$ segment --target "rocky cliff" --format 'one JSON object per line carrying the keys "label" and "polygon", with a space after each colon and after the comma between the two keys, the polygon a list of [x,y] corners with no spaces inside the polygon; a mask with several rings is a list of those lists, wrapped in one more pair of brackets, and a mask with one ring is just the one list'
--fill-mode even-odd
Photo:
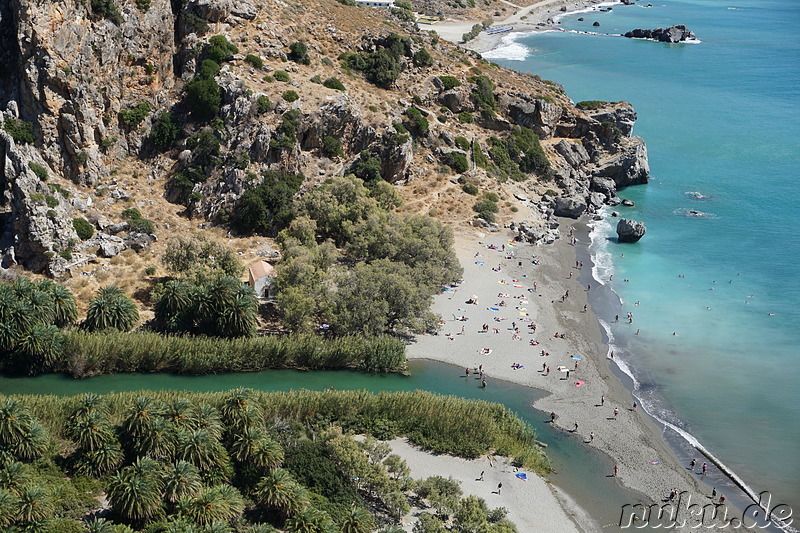
{"label": "rocky cliff", "polygon": [[[3,267],[14,265],[59,276],[131,248],[143,250],[157,239],[141,226],[130,228],[123,213],[134,207],[156,222],[154,233],[172,232],[192,219],[224,228],[246,190],[259,184],[263,169],[287,170],[305,175],[304,191],[325,178],[350,172],[363,151],[380,160],[380,177],[395,185],[406,200],[405,209],[429,212],[457,224],[471,220],[474,198],[461,189],[465,183],[514,201],[552,237],[551,213],[574,216],[616,200],[617,189],[648,180],[645,142],[631,134],[636,115],[628,103],[610,103],[589,112],[576,109],[557,84],[494,66],[473,54],[420,31],[393,13],[348,6],[329,0],[282,2],[207,0],[137,0],[80,2],[76,0],[11,0],[0,7],[0,47],[5,70],[0,73],[0,107],[5,131],[0,132],[0,197]],[[187,102],[187,86],[199,76],[213,35],[223,35],[235,48],[210,75],[219,92],[218,109],[202,120]],[[535,132],[549,165],[530,163],[529,154],[511,141],[523,130]],[[378,84],[358,61],[379,61],[393,53],[392,81]],[[165,111],[175,118],[177,139],[162,146],[152,132]],[[467,158],[469,167],[455,175],[444,163],[452,150]],[[307,46],[307,61],[291,60],[297,41]],[[93,227],[89,237],[74,220],[83,219]]]}

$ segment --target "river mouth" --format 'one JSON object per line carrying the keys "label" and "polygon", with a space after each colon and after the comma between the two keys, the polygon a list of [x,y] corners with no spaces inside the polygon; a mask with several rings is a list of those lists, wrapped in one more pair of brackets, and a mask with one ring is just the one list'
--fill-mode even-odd
{"label": "river mouth", "polygon": [[546,452],[555,471],[549,479],[579,505],[600,525],[618,524],[622,505],[639,503],[643,499],[637,494],[622,487],[610,474],[613,467],[611,460],[597,450],[589,449],[569,433],[552,428],[547,414],[530,407],[536,400],[546,395],[544,391],[500,380],[492,379],[492,386],[484,389],[475,376],[465,377],[463,369],[439,362],[418,359],[409,361],[409,375],[391,374],[367,374],[345,370],[317,371],[281,370],[196,376],[138,373],[106,375],[79,380],[58,373],[32,377],[0,377],[0,394],[46,394],[65,396],[91,392],[99,394],[141,390],[184,390],[190,392],[212,392],[244,387],[262,391],[284,391],[300,389],[323,390],[332,387],[338,390],[366,390],[370,392],[424,390],[439,394],[502,403],[534,428],[540,441],[546,444]]}

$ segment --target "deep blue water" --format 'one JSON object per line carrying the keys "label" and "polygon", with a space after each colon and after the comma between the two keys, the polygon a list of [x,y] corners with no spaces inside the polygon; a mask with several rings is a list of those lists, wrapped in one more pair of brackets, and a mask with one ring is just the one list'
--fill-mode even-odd
{"label": "deep blue water", "polygon": [[[781,0],[720,1],[704,0],[652,0],[653,7],[614,5],[612,12],[574,14],[561,19],[564,29],[613,33],[684,23],[697,34],[700,43],[672,45],[612,36],[554,32],[530,36],[511,36],[487,58],[514,69],[532,72],[562,84],[572,100],[625,100],[633,104],[639,116],[634,133],[646,138],[653,181],[619,192],[636,203],[634,208],[617,207],[623,216],[645,222],[647,235],[634,246],[614,242],[613,219],[598,225],[591,249],[598,263],[594,273],[619,295],[622,303],[595,310],[608,328],[615,348],[639,383],[639,396],[654,414],[687,430],[757,491],[766,490],[800,511],[800,295],[799,265],[800,125],[800,2]],[[699,192],[708,199],[692,198],[687,192]],[[625,319],[628,311],[634,313],[632,325]],[[689,209],[706,216],[686,216]]]}

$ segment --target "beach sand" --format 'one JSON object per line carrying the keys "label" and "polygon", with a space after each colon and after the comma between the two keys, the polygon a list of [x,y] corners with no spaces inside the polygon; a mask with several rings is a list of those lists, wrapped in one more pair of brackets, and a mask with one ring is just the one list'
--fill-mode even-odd
{"label": "beach sand", "polygon": [[[561,219],[561,237],[552,245],[537,246],[512,242],[509,230],[485,234],[471,228],[459,232],[456,237],[456,250],[464,269],[463,281],[459,286],[436,297],[432,310],[443,317],[444,323],[440,334],[419,336],[408,348],[408,358],[427,358],[471,369],[482,365],[487,377],[487,387],[492,387],[492,379],[501,379],[544,390],[551,393],[535,402],[534,408],[557,415],[554,426],[608,455],[618,467],[617,480],[652,502],[662,503],[673,487],[688,492],[694,501],[704,505],[710,503],[710,488],[678,461],[661,436],[661,431],[641,409],[633,410],[633,396],[613,373],[607,346],[603,343],[598,322],[590,309],[584,311],[589,289],[578,278],[590,279],[589,264],[584,264],[585,273],[575,267],[577,250],[589,245],[586,228],[568,219]],[[571,246],[568,232],[575,223],[577,246]],[[569,377],[557,370],[560,365],[570,369]],[[551,368],[548,376],[541,371],[543,363]],[[520,369],[511,368],[514,363],[525,365]],[[481,331],[484,324],[489,326],[488,334]],[[473,297],[477,297],[477,304],[467,304]],[[481,354],[482,349],[491,349],[491,354]],[[535,333],[527,326],[536,323]],[[705,459],[700,455],[697,470]],[[566,338],[554,337],[555,333],[564,334]],[[561,301],[567,290],[570,296]],[[614,418],[613,408],[620,410]],[[531,347],[531,340],[539,344]]]}
{"label": "beach sand", "polygon": [[[556,17],[571,12],[581,11],[604,4],[610,4],[609,0],[541,0],[521,9],[503,20],[495,21],[491,26],[513,26],[511,32],[530,32],[559,30],[558,25],[547,22]],[[420,29],[436,31],[441,38],[454,43],[461,43],[462,37],[465,33],[469,32],[474,24],[483,22],[481,19],[470,21],[446,21],[434,24],[418,24]],[[462,45],[466,48],[482,53],[497,47],[501,41],[508,33],[491,35],[481,32],[476,38]]]}
{"label": "beach sand", "polygon": [[[516,525],[519,532],[564,533],[595,530],[599,527],[565,494],[536,475],[522,470],[517,470],[500,457],[494,457],[491,461],[488,457],[472,460],[443,455],[434,455],[422,451],[409,444],[403,438],[389,441],[393,451],[406,461],[414,479],[423,479],[433,476],[451,477],[459,482],[464,496],[474,495],[484,499],[490,509],[505,507],[508,511],[507,518]],[[414,509],[404,522],[406,526],[412,526],[419,511]],[[527,480],[518,479],[515,474],[525,472]],[[503,487],[498,495],[497,488],[501,482]],[[479,480],[482,471],[484,480]]]}

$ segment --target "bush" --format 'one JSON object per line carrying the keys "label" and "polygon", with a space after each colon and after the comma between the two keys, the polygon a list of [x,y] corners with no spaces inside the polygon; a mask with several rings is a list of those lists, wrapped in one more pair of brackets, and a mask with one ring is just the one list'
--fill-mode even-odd
{"label": "bush", "polygon": [[484,29],[482,24],[474,24],[469,32],[462,35],[462,41],[465,43],[477,37],[480,32]]}
{"label": "bush", "polygon": [[47,181],[48,177],[48,172],[46,168],[34,162],[30,161],[28,164],[29,167],[34,173],[41,181]]}
{"label": "bush", "polygon": [[473,208],[478,214],[477,216],[489,222],[495,222],[495,215],[499,210],[499,209],[496,203],[487,198],[483,198],[476,203]]}
{"label": "bush", "polygon": [[135,106],[124,109],[119,112],[119,117],[122,123],[129,129],[133,129],[137,128],[150,112],[150,107],[148,103],[144,102]]}
{"label": "bush", "polygon": [[232,222],[233,227],[240,233],[265,232],[274,233],[288,225],[294,217],[292,200],[305,179],[303,175],[279,171],[264,171],[262,175],[262,182],[257,186],[247,189],[237,205]]}
{"label": "bush", "polygon": [[282,97],[285,101],[289,102],[293,102],[299,99],[300,98],[297,92],[293,90],[288,90],[283,93],[282,92]]}
{"label": "bush", "polygon": [[190,136],[186,141],[186,145],[192,152],[192,161],[204,169],[209,169],[214,167],[219,164],[220,146],[220,141],[211,129],[207,128]]}
{"label": "bush", "polygon": [[113,0],[91,0],[92,13],[102,16],[110,20],[117,25],[121,25],[123,21],[120,11],[116,4]]}
{"label": "bush", "polygon": [[33,133],[33,123],[18,119],[6,119],[3,123],[3,129],[13,138],[15,142],[23,144],[32,144],[35,139]]}
{"label": "bush", "polygon": [[477,195],[479,191],[477,187],[475,185],[467,183],[462,186],[462,190],[466,193],[472,195]]}
{"label": "bush", "polygon": [[457,147],[462,150],[466,152],[470,152],[470,144],[468,140],[464,137],[462,136],[457,136],[454,141]]}
{"label": "bush", "polygon": [[273,73],[273,77],[276,81],[285,82],[289,82],[291,79],[288,73],[282,70],[278,70]]}
{"label": "bush", "polygon": [[86,241],[92,237],[94,233],[94,226],[83,218],[74,218],[72,222],[75,230],[78,236],[82,241]]}
{"label": "bush", "polygon": [[412,59],[414,66],[419,67],[429,67],[433,65],[433,59],[429,53],[424,47],[414,54]]}
{"label": "bush", "polygon": [[381,160],[370,152],[366,150],[361,152],[358,159],[352,165],[349,172],[365,182],[370,182],[384,179],[383,178],[381,168]]}
{"label": "bush", "polygon": [[59,202],[54,196],[49,195],[45,197],[45,199],[46,203],[49,208],[54,208],[58,206]]}
{"label": "bush", "polygon": [[209,42],[206,46],[204,51],[207,58],[218,63],[229,61],[234,54],[238,53],[238,48],[227,40],[225,36],[221,35],[217,35],[210,38]]}
{"label": "bush", "polygon": [[394,8],[390,8],[389,10],[391,14],[395,16],[402,21],[407,22],[414,22],[415,18],[413,12],[409,10],[403,9]]}
{"label": "bush", "polygon": [[335,157],[343,157],[342,144],[340,140],[334,137],[330,136],[325,136],[323,140],[322,147],[322,152],[325,156],[330,158]]}
{"label": "bush", "polygon": [[268,97],[264,95],[259,95],[256,100],[256,109],[259,114],[264,114],[268,112],[271,106],[271,103]]}
{"label": "bush", "polygon": [[345,91],[346,87],[342,83],[340,80],[335,77],[330,77],[323,82],[323,85],[328,88],[337,90],[341,91]]}
{"label": "bush", "polygon": [[461,86],[461,82],[456,77],[452,76],[439,76],[438,78],[442,84],[445,91]]}
{"label": "bush", "polygon": [[426,136],[429,132],[429,124],[426,118],[422,116],[422,114],[419,109],[413,107],[406,109],[405,113],[409,120],[408,123],[408,129],[414,134],[418,136]]}
{"label": "bush", "polygon": [[151,5],[151,0],[135,0],[135,3],[137,7],[141,12],[146,13],[149,9]]}
{"label": "bush", "polygon": [[588,101],[582,101],[575,104],[575,107],[582,110],[595,110],[606,106],[610,104],[610,102],[593,100]]}
{"label": "bush", "polygon": [[245,58],[245,62],[249,63],[249,64],[258,69],[263,68],[263,60],[259,57],[255,55],[251,54],[247,54]]}
{"label": "bush", "polygon": [[298,41],[293,43],[289,46],[290,50],[288,57],[290,60],[300,64],[306,65],[310,65],[310,59],[308,55],[308,48],[306,44],[300,41]]}
{"label": "bush", "polygon": [[460,113],[459,112],[458,118],[461,123],[472,123],[474,122],[474,118],[472,114],[472,113],[465,111]]}
{"label": "bush", "polygon": [[219,111],[222,99],[221,90],[216,81],[212,78],[195,77],[186,85],[187,101],[190,109],[193,116],[199,119],[209,119],[217,115]]}
{"label": "bush", "polygon": [[296,134],[299,123],[300,113],[296,110],[291,110],[284,113],[281,123],[275,131],[275,135],[270,142],[270,147],[279,150],[288,150],[292,149],[297,141]]}
{"label": "bush", "polygon": [[151,128],[150,139],[154,146],[159,149],[169,149],[177,139],[180,132],[179,126],[173,115],[170,111],[165,110],[161,112]]}
{"label": "bush", "polygon": [[469,167],[468,161],[465,155],[458,152],[450,152],[443,154],[442,161],[451,168],[457,173],[463,173],[467,171]]}
{"label": "bush", "polygon": [[208,22],[204,19],[200,17],[190,10],[183,10],[180,14],[180,22],[183,28],[183,34],[189,34],[194,33],[200,35],[202,35],[209,31],[209,27]]}
{"label": "bush", "polygon": [[493,111],[496,107],[496,100],[493,92],[496,87],[494,83],[486,76],[479,76],[474,79],[475,87],[472,92],[472,96],[475,103],[479,108],[485,111]]}

